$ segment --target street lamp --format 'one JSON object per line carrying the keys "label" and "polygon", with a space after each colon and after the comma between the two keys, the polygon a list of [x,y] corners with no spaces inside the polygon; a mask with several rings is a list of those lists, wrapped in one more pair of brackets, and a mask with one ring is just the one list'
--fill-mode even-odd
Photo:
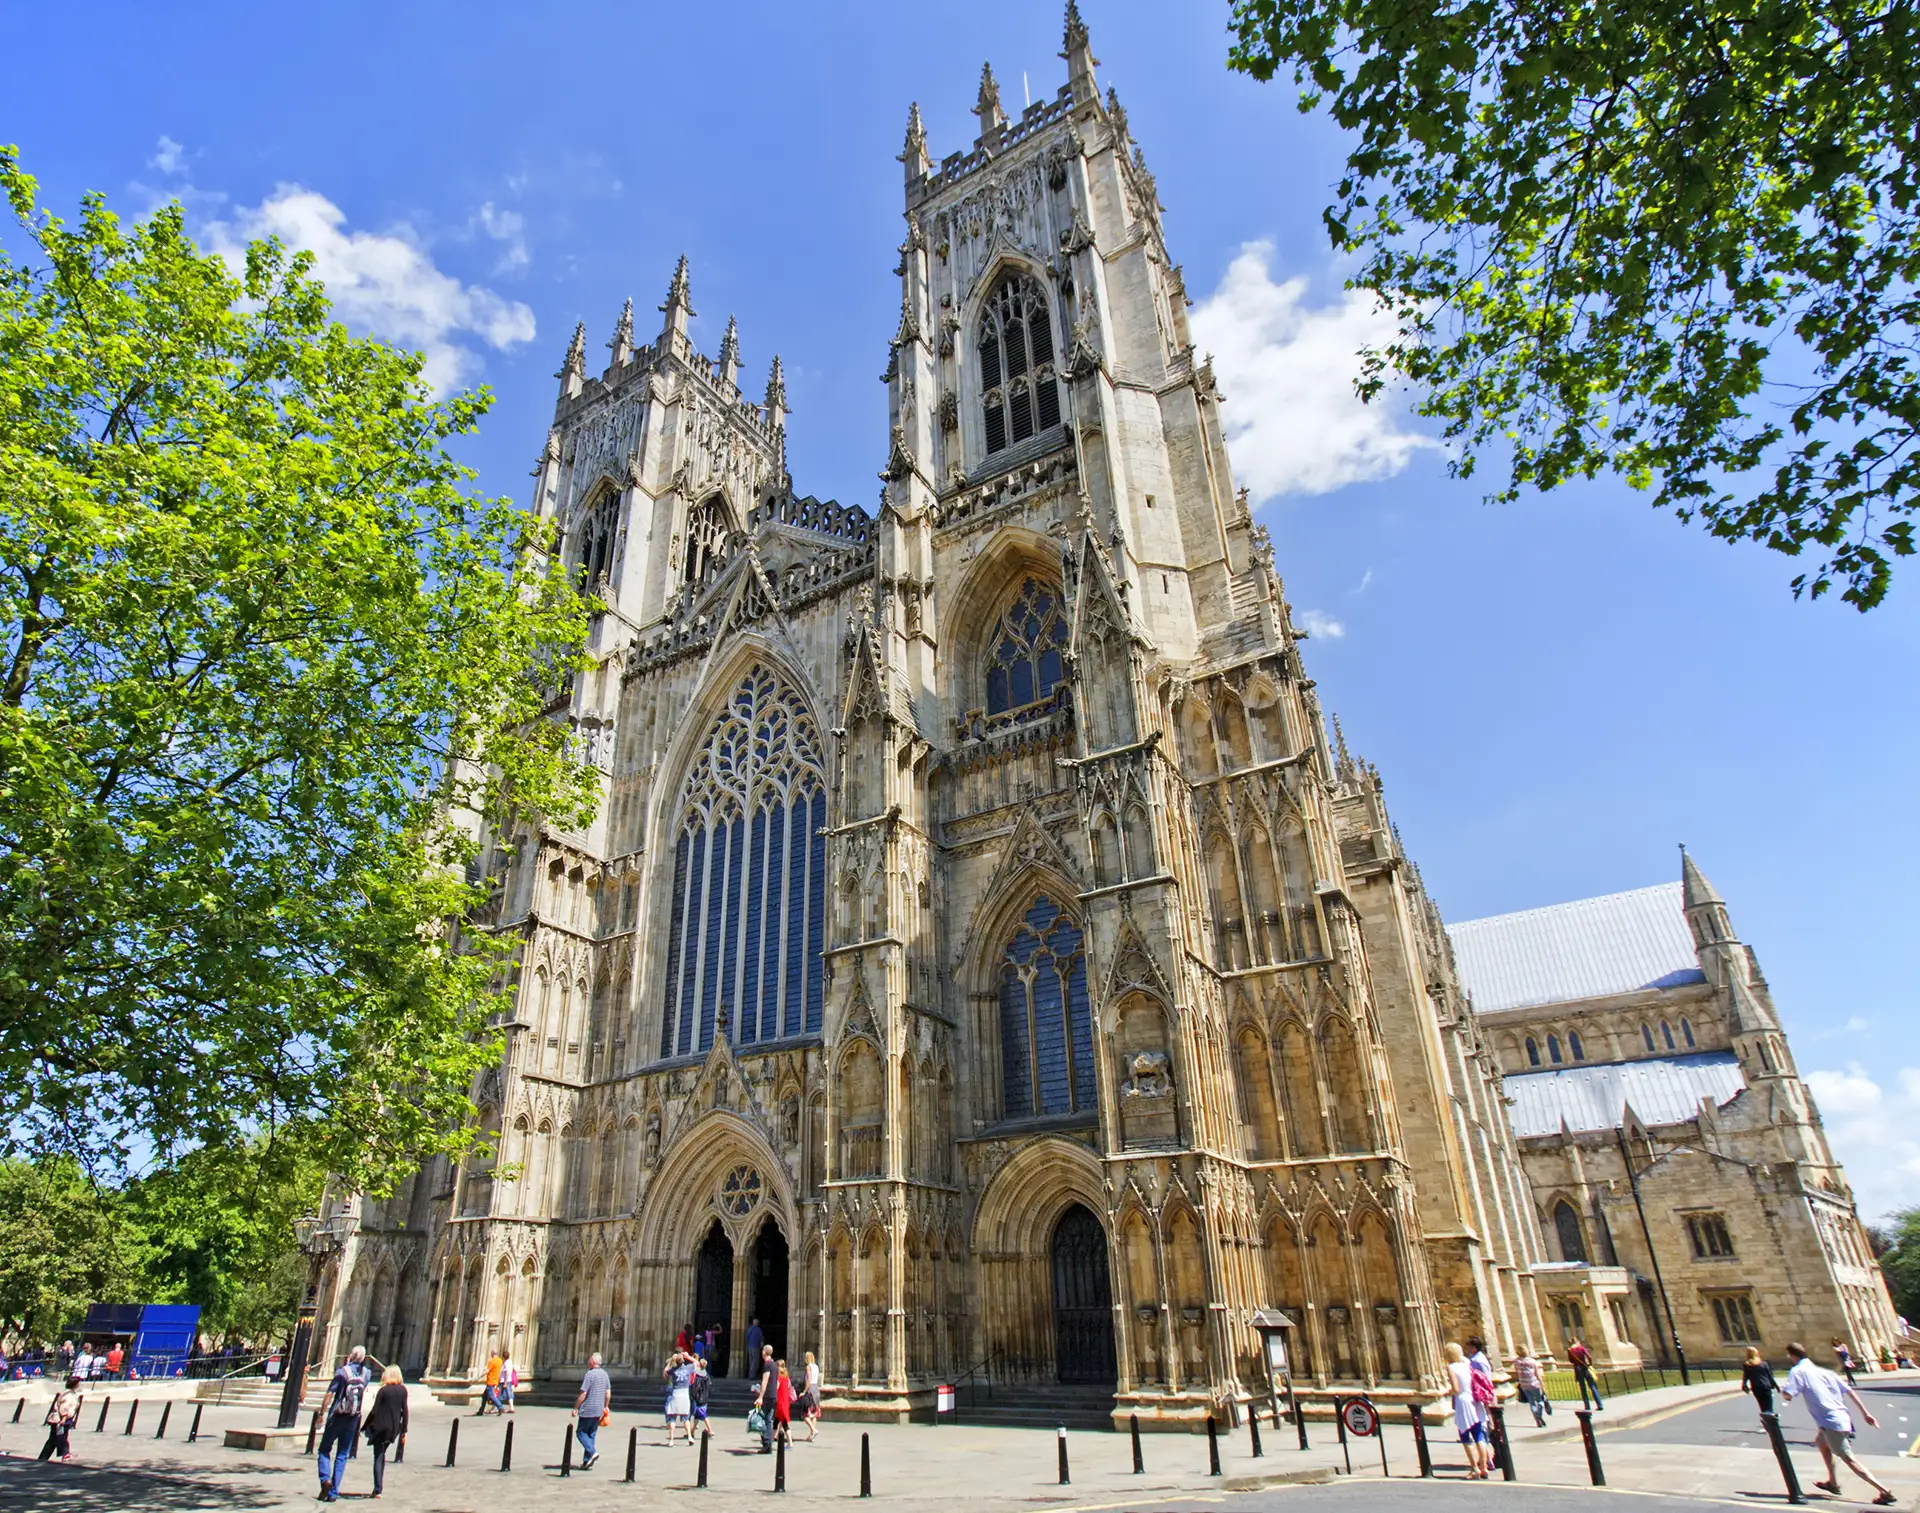
{"label": "street lamp", "polygon": [[278,1421],[279,1428],[293,1428],[298,1418],[316,1313],[320,1281],[326,1262],[343,1250],[355,1224],[352,1216],[343,1211],[327,1216],[312,1213],[293,1221],[297,1247],[308,1259],[308,1279],[290,1352]]}

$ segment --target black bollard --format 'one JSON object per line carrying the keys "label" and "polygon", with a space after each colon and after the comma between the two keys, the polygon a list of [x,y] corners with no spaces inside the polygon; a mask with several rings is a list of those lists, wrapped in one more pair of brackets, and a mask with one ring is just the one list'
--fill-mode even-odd
{"label": "black bollard", "polygon": [[563,1455],[559,1475],[563,1478],[569,1478],[571,1474],[573,1444],[574,1440],[572,1420],[566,1425],[563,1443]]}
{"label": "black bollard", "polygon": [[1425,1428],[1423,1411],[1418,1404],[1410,1405],[1410,1415],[1421,1478],[1432,1478],[1434,1473]]}
{"label": "black bollard", "polygon": [[1510,1444],[1505,1427],[1503,1405],[1496,1403],[1490,1406],[1491,1433],[1495,1462],[1501,1471],[1504,1481],[1511,1482],[1517,1480],[1517,1474],[1514,1467]]}
{"label": "black bollard", "polygon": [[1352,1475],[1350,1448],[1343,1413],[1344,1400],[1336,1400],[1334,1407],[1337,1434],[1345,1465],[1345,1474]]}
{"label": "black bollard", "polygon": [[96,1425],[95,1433],[104,1432],[104,1427],[111,1401],[110,1396],[103,1399]]}
{"label": "black bollard", "polygon": [[320,1418],[319,1410],[316,1409],[311,1417],[309,1431],[306,1442],[305,1453],[310,1456],[314,1454],[318,1437]]}
{"label": "black bollard", "polygon": [[1070,1485],[1066,1429],[1061,1425],[1057,1431],[1058,1485]]}
{"label": "black bollard", "polygon": [[1249,1424],[1252,1458],[1263,1458],[1263,1452],[1259,1428],[1257,1411],[1254,1411],[1250,1404]]}
{"label": "black bollard", "polygon": [[1221,1476],[1216,1420],[1210,1413],[1206,1422],[1209,1459],[1209,1476]]}
{"label": "black bollard", "polygon": [[163,1404],[163,1414],[155,1438],[160,1440],[165,1438],[170,1418],[171,1399]]}
{"label": "black bollard", "polygon": [[1804,1504],[1806,1500],[1801,1488],[1776,1413],[1762,1413],[1761,1418],[1780,1468],[1787,1491],[1787,1502],[1795,1505]]}
{"label": "black bollard", "polygon": [[775,1447],[775,1472],[774,1493],[785,1493],[785,1457],[787,1441],[786,1436],[776,1432]]}
{"label": "black bollard", "polygon": [[459,1419],[456,1417],[451,1424],[444,1466],[451,1468],[455,1466],[457,1455],[457,1445],[459,1433]]}
{"label": "black bollard", "polygon": [[864,1498],[872,1497],[868,1433],[863,1432],[861,1438],[860,1486],[859,1497]]}
{"label": "black bollard", "polygon": [[1574,1410],[1578,1419],[1583,1441],[1592,1485],[1605,1486],[1606,1482],[1592,1426],[1592,1409]]}
{"label": "black bollard", "polygon": [[196,1403],[193,1419],[190,1425],[187,1441],[188,1444],[196,1443],[199,1435],[202,1414],[204,1407],[204,1403]]}
{"label": "black bollard", "polygon": [[1294,1420],[1298,1438],[1298,1448],[1302,1451],[1306,1451],[1309,1447],[1307,1432],[1302,1406],[1296,1393],[1293,1398],[1292,1408]]}
{"label": "black bollard", "polygon": [[634,1483],[636,1476],[637,1449],[638,1437],[638,1429],[635,1425],[630,1430],[629,1442],[624,1480],[628,1483]]}
{"label": "black bollard", "polygon": [[139,1404],[137,1398],[130,1406],[126,1424],[122,1434],[130,1437],[133,1432]]}
{"label": "black bollard", "polygon": [[1130,1414],[1129,1419],[1132,1456],[1132,1474],[1144,1474],[1144,1465],[1137,1414]]}
{"label": "black bollard", "polygon": [[21,1423],[22,1412],[24,1408],[24,1396],[16,1400],[16,1408],[11,1421],[16,1424]]}
{"label": "black bollard", "polygon": [[510,1472],[514,1432],[514,1424],[510,1421],[506,1427],[503,1443],[500,1471],[504,1473]]}
{"label": "black bollard", "polygon": [[705,1489],[708,1485],[708,1461],[710,1433],[703,1433],[700,1442],[696,1486]]}

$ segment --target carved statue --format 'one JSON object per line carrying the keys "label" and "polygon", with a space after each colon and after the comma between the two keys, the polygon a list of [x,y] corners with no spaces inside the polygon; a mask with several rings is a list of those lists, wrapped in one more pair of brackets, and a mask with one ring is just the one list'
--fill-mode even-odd
{"label": "carved statue", "polygon": [[1169,1056],[1165,1051],[1143,1050],[1132,1053],[1128,1060],[1130,1077],[1123,1087],[1123,1095],[1130,1098],[1162,1098],[1172,1095],[1172,1085]]}

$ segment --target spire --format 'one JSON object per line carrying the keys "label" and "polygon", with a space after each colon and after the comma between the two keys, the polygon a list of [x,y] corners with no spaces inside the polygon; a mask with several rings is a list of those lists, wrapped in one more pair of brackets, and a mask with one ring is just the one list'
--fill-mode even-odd
{"label": "spire", "polygon": [[577,396],[582,390],[585,380],[585,331],[584,322],[579,322],[576,326],[562,369],[555,375],[560,379],[563,393],[570,397]]}
{"label": "spire", "polygon": [[663,327],[663,334],[685,336],[688,320],[697,313],[691,308],[688,257],[682,253],[672,278],[666,300],[659,308],[666,317]]}
{"label": "spire", "polygon": [[992,72],[991,66],[988,62],[983,68],[977,103],[973,112],[980,118],[980,135],[982,140],[995,139],[1006,124],[1006,117],[1002,109],[998,85]]}
{"label": "spire", "polygon": [[910,184],[931,170],[932,165],[927,142],[927,136],[917,102],[912,102],[910,109],[904,147],[899,160],[904,163],[906,180]]}
{"label": "spire", "polygon": [[1060,55],[1068,64],[1069,85],[1076,104],[1097,100],[1098,94],[1093,72],[1099,61],[1092,55],[1088,30],[1079,13],[1077,0],[1067,0],[1065,19],[1063,48]]}
{"label": "spire", "polygon": [[737,386],[740,359],[737,322],[731,314],[723,337],[719,358],[720,377],[723,384]]}
{"label": "spire", "polygon": [[632,300],[629,296],[625,302],[613,336],[608,345],[613,355],[613,366],[618,367],[624,364],[631,356],[634,350],[633,306]]}
{"label": "spire", "polygon": [[1698,950],[1702,950],[1737,941],[1725,903],[1682,844],[1683,907]]}
{"label": "spire", "polygon": [[1680,848],[1682,855],[1682,876],[1684,895],[1684,906],[1690,909],[1705,904],[1725,904],[1723,900],[1698,867],[1682,842]]}
{"label": "spire", "polygon": [[773,359],[766,387],[764,405],[769,426],[776,430],[784,428],[784,421],[787,410],[787,401],[781,358],[776,354]]}

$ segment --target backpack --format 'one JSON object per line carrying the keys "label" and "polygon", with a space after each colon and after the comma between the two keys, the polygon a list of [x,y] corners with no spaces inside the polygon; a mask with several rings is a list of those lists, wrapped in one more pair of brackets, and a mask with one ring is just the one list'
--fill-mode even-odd
{"label": "backpack", "polygon": [[368,1375],[364,1369],[345,1365],[336,1379],[338,1389],[331,1412],[333,1416],[344,1415],[359,1416]]}
{"label": "backpack", "polygon": [[693,1376],[689,1386],[690,1403],[696,1407],[707,1407],[710,1400],[710,1379],[707,1373],[697,1372]]}
{"label": "backpack", "polygon": [[1478,1369],[1473,1369],[1470,1373],[1470,1384],[1471,1400],[1477,1405],[1493,1405],[1497,1400],[1497,1395],[1490,1375]]}

